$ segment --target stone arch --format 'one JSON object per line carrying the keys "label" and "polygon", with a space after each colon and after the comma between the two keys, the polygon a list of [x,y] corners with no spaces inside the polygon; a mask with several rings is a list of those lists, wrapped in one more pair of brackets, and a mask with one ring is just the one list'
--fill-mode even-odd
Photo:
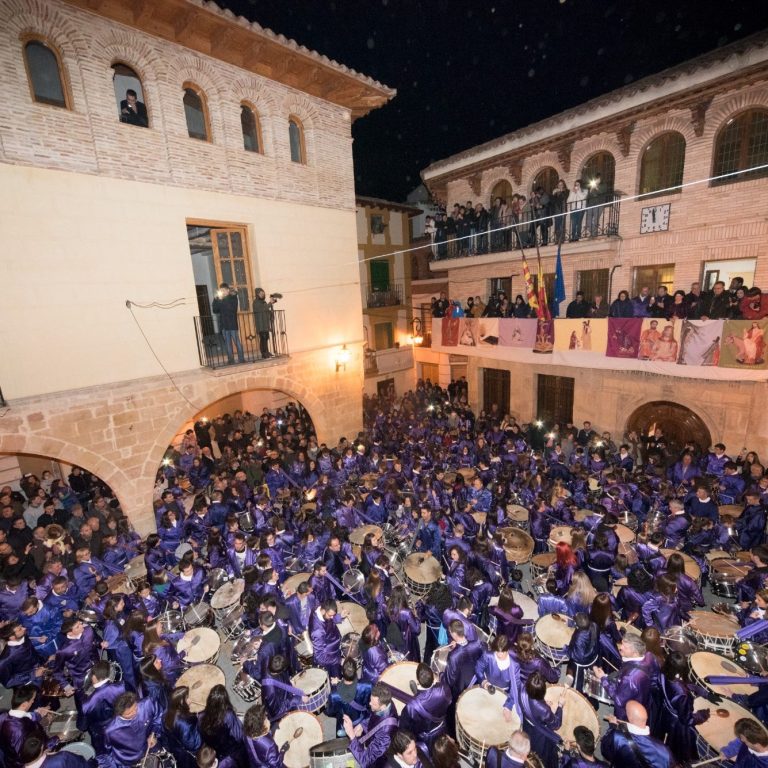
{"label": "stone arch", "polygon": [[281,105],[283,112],[279,117],[279,124],[284,128],[285,133],[284,142],[288,145],[288,126],[289,116],[294,116],[300,120],[303,133],[306,161],[306,165],[311,166],[316,165],[317,151],[316,130],[320,116],[316,107],[310,99],[291,94]]}
{"label": "stone arch", "polygon": [[705,410],[701,414],[687,406],[672,400],[662,399],[648,400],[643,397],[644,402],[635,405],[626,421],[625,432],[634,431],[645,435],[653,424],[658,424],[668,438],[673,451],[680,451],[688,439],[694,441],[699,449],[705,452],[712,444],[713,425],[708,423]]}
{"label": "stone arch", "polygon": [[260,120],[260,131],[264,146],[262,154],[273,157],[276,153],[276,145],[274,131],[274,120],[280,109],[271,91],[264,85],[260,79],[250,78],[240,78],[232,83],[233,100],[238,108],[243,101],[251,104],[258,112]]}
{"label": "stone arch", "polygon": [[515,185],[513,180],[508,173],[500,169],[487,174],[483,174],[481,189],[480,199],[487,208],[492,202],[492,193],[496,185],[505,181],[509,183],[514,194],[515,190]]}
{"label": "stone arch", "polygon": [[683,182],[685,182],[688,171],[692,166],[687,161],[692,142],[697,140],[691,122],[681,117],[670,116],[661,121],[650,124],[641,129],[632,139],[634,150],[634,167],[635,173],[632,188],[636,194],[639,190],[640,186],[643,155],[649,143],[657,137],[666,133],[678,133],[683,136],[686,146],[683,173]]}
{"label": "stone arch", "polygon": [[615,158],[621,158],[621,151],[617,142],[611,139],[608,135],[604,134],[592,137],[585,142],[579,142],[571,157],[571,188],[574,180],[578,178],[578,174],[588,159],[599,152],[609,152]]}
{"label": "stone arch", "polygon": [[545,168],[550,167],[554,169],[560,178],[565,178],[568,176],[564,172],[555,152],[546,152],[538,155],[533,158],[526,158],[524,165],[524,169],[521,181],[520,190],[527,198],[530,194],[533,182],[539,172]]}
{"label": "stone arch", "polygon": [[764,87],[757,86],[753,89],[741,91],[723,100],[712,112],[707,115],[702,139],[710,141],[714,150],[714,139],[726,121],[744,111],[751,109],[768,109],[768,98],[766,98]]}

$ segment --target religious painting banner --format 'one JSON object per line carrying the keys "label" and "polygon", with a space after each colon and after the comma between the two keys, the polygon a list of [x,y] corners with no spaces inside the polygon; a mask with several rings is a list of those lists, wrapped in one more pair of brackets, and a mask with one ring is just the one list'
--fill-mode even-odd
{"label": "religious painting banner", "polygon": [[606,319],[558,319],[555,323],[555,350],[560,350],[573,352],[594,353],[606,355],[608,325]]}
{"label": "religious painting banner", "polygon": [[679,344],[675,329],[675,320],[669,320],[650,318],[644,318],[639,339],[638,354],[638,359],[652,361],[676,363],[678,358]]}
{"label": "religious painting banner", "polygon": [[509,318],[499,322],[499,345],[502,346],[532,349],[536,340],[536,333],[538,324],[536,319],[527,319]]}
{"label": "religious painting banner", "polygon": [[637,359],[640,342],[641,331],[643,322],[643,318],[609,318],[608,322],[607,347],[606,355],[610,357],[633,359]]}
{"label": "religious painting banner", "polygon": [[720,358],[720,347],[723,331],[723,320],[683,320],[680,335],[680,350],[678,361],[679,365],[702,366],[717,366]]}
{"label": "religious painting banner", "polygon": [[538,318],[537,323],[536,338],[534,343],[533,352],[539,354],[548,354],[552,353],[554,346],[554,320],[543,318]]}
{"label": "religious painting banner", "polygon": [[766,364],[765,333],[768,326],[768,320],[725,320],[723,328],[719,366],[729,368],[760,369],[768,368]]}

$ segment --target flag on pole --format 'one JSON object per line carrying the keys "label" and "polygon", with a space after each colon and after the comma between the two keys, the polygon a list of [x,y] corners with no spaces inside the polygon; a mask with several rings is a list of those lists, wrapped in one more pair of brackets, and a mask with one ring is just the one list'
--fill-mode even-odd
{"label": "flag on pole", "polygon": [[552,317],[559,317],[560,303],[566,300],[565,286],[561,254],[561,245],[558,245],[556,264],[553,305],[552,308]]}
{"label": "flag on pole", "polygon": [[534,289],[532,277],[525,257],[523,253],[522,257],[523,273],[525,282],[527,303],[532,309],[536,309],[538,315],[538,304],[536,294]]}
{"label": "flag on pole", "polygon": [[552,316],[551,317],[546,294],[546,289],[543,270],[542,267],[541,262],[539,259],[538,272],[538,296],[537,317],[540,319],[550,320]]}

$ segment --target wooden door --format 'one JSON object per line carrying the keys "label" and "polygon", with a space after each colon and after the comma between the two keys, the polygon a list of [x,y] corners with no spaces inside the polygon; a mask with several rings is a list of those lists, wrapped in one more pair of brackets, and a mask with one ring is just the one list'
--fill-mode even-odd
{"label": "wooden door", "polygon": [[692,410],[677,403],[666,401],[654,401],[641,406],[632,413],[627,421],[626,432],[634,431],[643,436],[648,436],[657,427],[661,428],[672,453],[682,450],[686,442],[693,441],[702,452],[706,452],[712,444],[712,438],[706,425],[700,417]]}
{"label": "wooden door", "polygon": [[562,425],[573,421],[574,378],[538,374],[537,379],[537,407],[536,418],[542,421],[549,427],[556,423]]}
{"label": "wooden door", "polygon": [[490,413],[493,404],[498,405],[498,412],[503,415],[509,413],[510,397],[510,388],[511,376],[509,371],[490,368],[483,368],[483,409],[486,413]]}
{"label": "wooden door", "polygon": [[239,310],[244,313],[250,310],[252,297],[250,267],[248,256],[244,229],[234,228],[211,228],[210,233],[218,284],[225,283],[237,290],[239,301]]}

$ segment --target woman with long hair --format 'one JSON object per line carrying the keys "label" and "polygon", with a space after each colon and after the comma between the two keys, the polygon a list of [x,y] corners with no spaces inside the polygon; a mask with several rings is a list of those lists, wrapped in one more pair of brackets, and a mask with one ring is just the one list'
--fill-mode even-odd
{"label": "woman with long hair", "polygon": [[579,612],[588,613],[591,609],[592,603],[597,594],[588,577],[583,571],[576,571],[573,575],[569,588],[565,595],[566,602],[569,607],[569,614],[572,616]]}
{"label": "woman with long hair", "polygon": [[606,531],[598,530],[594,537],[592,545],[586,552],[585,570],[596,590],[606,593],[610,588],[610,573],[615,561],[615,554],[610,550]]}
{"label": "woman with long hair", "polygon": [[623,638],[613,618],[613,610],[610,595],[604,592],[597,595],[593,601],[590,613],[590,618],[596,625],[599,631],[600,656],[602,660],[606,662],[615,670],[620,669],[622,662],[618,647]]}
{"label": "woman with long hair", "polygon": [[672,626],[680,625],[682,621],[680,608],[678,600],[677,578],[673,575],[665,573],[656,578],[655,588],[649,600],[646,601],[642,607],[643,620],[648,627],[655,626],[661,633]]}
{"label": "woman with long hair", "polygon": [[126,688],[136,692],[138,688],[137,669],[129,640],[124,631],[126,622],[125,615],[125,601],[122,593],[109,596],[104,607],[103,615],[105,622],[101,647],[107,650],[108,658],[112,661],[116,661],[121,667]]}
{"label": "woman with long hair", "polygon": [[393,588],[387,607],[387,614],[389,622],[387,629],[387,641],[394,649],[404,653],[409,661],[420,662],[419,636],[421,629],[421,623],[408,604],[408,595],[404,586],[399,585]]}
{"label": "woman with long hair", "polygon": [[558,594],[564,594],[569,590],[575,569],[578,563],[570,544],[564,541],[557,542],[555,550],[555,561],[553,574],[558,586]]}
{"label": "woman with long hair", "polygon": [[629,570],[627,577],[627,585],[621,586],[616,597],[616,605],[620,612],[622,620],[640,628],[644,626],[642,615],[642,607],[652,594],[653,580],[649,573],[642,566]]}
{"label": "woman with long hair", "polygon": [[155,720],[158,730],[161,726],[161,719],[167,708],[169,692],[172,688],[163,674],[161,660],[152,653],[144,657],[140,664],[140,679],[144,698],[149,698],[154,702],[156,715]]}
{"label": "woman with long hair", "polygon": [[541,674],[534,672],[527,680],[521,695],[521,702],[523,714],[523,729],[531,741],[531,748],[541,759],[544,765],[548,767],[558,765],[558,745],[562,739],[554,732],[561,727],[565,694],[567,690],[564,686],[554,710],[545,700],[547,682]]}
{"label": "woman with long hair", "polygon": [[460,759],[460,751],[456,741],[446,734],[443,734],[436,739],[431,751],[431,755],[433,768],[460,768],[461,764]]}
{"label": "woman with long hair", "polygon": [[180,632],[174,635],[160,636],[160,623],[156,621],[147,625],[144,634],[142,649],[144,656],[155,655],[161,662],[164,675],[171,687],[175,686],[176,681],[181,674],[184,668],[181,655],[177,652],[175,647],[169,640],[175,641],[181,636]]}
{"label": "woman with long hair", "polygon": [[462,547],[455,545],[450,547],[447,554],[449,562],[448,571],[446,578],[446,582],[453,592],[457,593],[463,590],[464,582],[466,571],[466,555]]}
{"label": "woman with long hair", "polygon": [[163,741],[167,748],[173,755],[179,768],[196,768],[194,755],[203,743],[199,730],[197,718],[189,709],[189,688],[185,686],[179,686],[172,691],[163,721],[164,734]]}
{"label": "woman with long hair", "polygon": [[521,622],[523,615],[523,609],[515,601],[514,594],[514,590],[508,587],[502,587],[497,605],[489,608],[489,613],[496,618],[497,627],[496,634],[506,636],[510,646],[514,644],[521,631],[523,625]]}
{"label": "woman with long hair", "polygon": [[559,680],[560,674],[559,666],[554,668],[540,655],[536,649],[533,635],[526,632],[519,636],[511,656],[519,664],[521,681],[523,685],[533,673],[538,672],[548,683],[555,683]]}
{"label": "woman with long hair", "polygon": [[585,613],[579,612],[574,617],[575,628],[568,646],[568,654],[569,662],[567,668],[567,675],[576,691],[582,692],[587,671],[600,662],[600,631],[596,623]]}
{"label": "woman with long hair", "polygon": [[695,606],[703,607],[705,603],[700,586],[689,576],[685,572],[685,562],[682,555],[676,552],[671,554],[667,560],[666,569],[667,575],[674,577],[677,585],[677,596],[681,619],[690,620],[690,612]]}
{"label": "woman with long hair", "polygon": [[[237,766],[247,764],[245,736],[242,726],[235,712],[226,689],[224,685],[215,685],[209,692],[204,710],[198,715],[198,720],[201,737],[206,744],[215,750],[219,758],[231,757]],[[265,711],[262,716],[268,732],[269,726]],[[249,737],[254,739],[263,734],[259,734]]]}

